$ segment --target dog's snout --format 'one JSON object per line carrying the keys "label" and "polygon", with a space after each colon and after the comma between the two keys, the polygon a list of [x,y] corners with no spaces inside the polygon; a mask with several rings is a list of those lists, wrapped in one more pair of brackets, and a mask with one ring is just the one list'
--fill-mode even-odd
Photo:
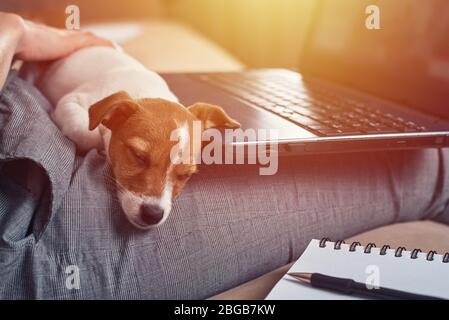
{"label": "dog's snout", "polygon": [[141,217],[144,222],[149,225],[154,225],[158,223],[162,220],[164,214],[164,210],[157,205],[149,204],[143,204],[141,207]]}

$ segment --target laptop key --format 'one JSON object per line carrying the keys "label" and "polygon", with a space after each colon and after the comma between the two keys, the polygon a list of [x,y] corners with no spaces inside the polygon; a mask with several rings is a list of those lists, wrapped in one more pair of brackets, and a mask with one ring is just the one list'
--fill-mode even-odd
{"label": "laptop key", "polygon": [[259,104],[260,107],[270,110],[274,110],[274,109],[277,105],[273,103],[265,102],[263,104]]}
{"label": "laptop key", "polygon": [[362,123],[352,122],[354,123],[349,122],[349,125],[354,128],[356,129],[360,129],[364,126],[363,125]]}
{"label": "laptop key", "polygon": [[421,131],[415,128],[405,127],[403,127],[399,130],[405,133],[411,133]]}
{"label": "laptop key", "polygon": [[273,112],[281,114],[279,113],[281,113],[287,110],[285,107],[280,106],[276,106],[275,108],[274,106]]}
{"label": "laptop key", "polygon": [[286,117],[286,118],[290,117],[293,113],[292,111],[288,110],[285,111],[280,113],[279,113],[282,117]]}
{"label": "laptop key", "polygon": [[311,125],[307,125],[307,128],[314,129],[312,130],[319,131],[332,130],[332,128],[324,124],[313,124]]}
{"label": "laptop key", "polygon": [[332,127],[332,128],[337,129],[341,129],[345,127],[345,125],[341,123],[335,123],[337,124],[333,124]]}
{"label": "laptop key", "polygon": [[365,129],[363,130],[368,134],[383,134],[396,133],[401,132],[392,128],[388,128],[378,127],[377,128]]}
{"label": "laptop key", "polygon": [[239,74],[235,74],[200,76],[200,80],[213,84],[240,98],[250,102],[264,109],[269,110],[302,126],[308,126],[315,131],[321,129],[334,130],[327,132],[327,135],[345,135],[350,134],[416,132],[426,130],[426,128],[415,122],[392,113],[386,113],[377,107],[356,97],[341,95],[337,92],[330,91],[326,88],[306,80],[295,80],[279,75],[267,75],[262,78],[249,74]]}
{"label": "laptop key", "polygon": [[320,125],[320,122],[296,113],[292,113],[288,118],[294,122],[298,124],[303,126],[316,125]]}
{"label": "laptop key", "polygon": [[323,129],[318,131],[325,136],[344,136],[357,135],[361,135],[365,133],[355,130],[351,130],[333,129]]}
{"label": "laptop key", "polygon": [[288,105],[287,108],[291,110],[306,116],[312,115],[315,113],[310,109],[302,106],[296,105]]}

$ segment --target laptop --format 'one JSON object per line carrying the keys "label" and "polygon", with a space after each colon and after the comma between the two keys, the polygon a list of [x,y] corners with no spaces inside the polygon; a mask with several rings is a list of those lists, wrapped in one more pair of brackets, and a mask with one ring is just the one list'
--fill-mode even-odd
{"label": "laptop", "polygon": [[[441,148],[449,145],[449,43],[446,38],[449,33],[449,2],[445,0],[372,1],[356,0],[335,1],[331,0],[319,0],[315,9],[297,68],[291,69],[261,69],[230,73],[167,74],[162,75],[183,104],[188,105],[201,101],[215,104],[224,108],[228,114],[242,123],[242,129],[276,129],[279,154],[293,154],[422,148]],[[366,17],[365,8],[372,4],[377,4],[380,10],[380,29],[368,29],[365,24]],[[244,143],[258,144],[267,141],[247,139]]]}

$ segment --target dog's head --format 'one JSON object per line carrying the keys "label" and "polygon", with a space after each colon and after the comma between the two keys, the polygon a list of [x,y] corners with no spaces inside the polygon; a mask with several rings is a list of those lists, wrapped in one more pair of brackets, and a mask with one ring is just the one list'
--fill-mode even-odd
{"label": "dog's head", "polygon": [[[118,92],[94,104],[89,110],[89,129],[93,130],[101,124],[111,130],[111,136],[108,153],[117,185],[118,195],[122,208],[130,222],[139,228],[146,229],[162,224],[169,215],[173,201],[178,195],[192,175],[197,171],[197,167],[193,160],[195,156],[192,152],[194,144],[202,143],[192,139],[193,121],[200,121],[202,130],[216,127],[237,128],[241,125],[231,118],[219,107],[203,103],[196,104],[187,108],[179,104],[161,99],[133,99],[125,92]],[[185,148],[184,154],[188,154],[188,161],[174,161],[171,150],[175,145]],[[180,141],[172,141],[171,136],[174,129],[179,133]]]}

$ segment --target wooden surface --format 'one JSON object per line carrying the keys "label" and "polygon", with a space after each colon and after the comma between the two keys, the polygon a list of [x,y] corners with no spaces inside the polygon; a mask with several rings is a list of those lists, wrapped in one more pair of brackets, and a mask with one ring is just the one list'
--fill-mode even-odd
{"label": "wooden surface", "polygon": [[223,71],[237,71],[243,69],[243,64],[229,54],[224,50],[187,26],[175,22],[164,20],[152,20],[141,24],[142,29],[140,34],[123,45],[125,51],[140,61],[147,67],[152,70],[159,72],[200,72]]}

